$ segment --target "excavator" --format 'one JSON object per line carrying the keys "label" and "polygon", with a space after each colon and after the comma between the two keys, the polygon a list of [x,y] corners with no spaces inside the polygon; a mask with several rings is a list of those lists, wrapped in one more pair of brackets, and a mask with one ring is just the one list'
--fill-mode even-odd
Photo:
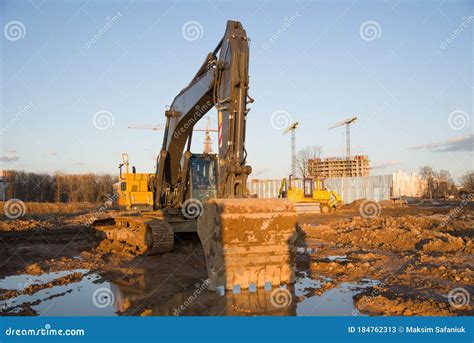
{"label": "excavator", "polygon": [[[155,175],[149,181],[149,189],[153,197],[153,209],[131,214],[97,220],[93,224],[99,236],[120,245],[122,249],[131,250],[138,254],[153,254],[168,253],[173,249],[175,232],[197,232],[203,247],[207,266],[209,289],[249,289],[293,283],[295,278],[295,248],[297,215],[292,202],[286,199],[257,199],[252,197],[246,187],[247,179],[252,170],[247,164],[247,151],[245,144],[247,116],[250,110],[247,105],[254,101],[249,95],[249,39],[240,22],[228,20],[225,33],[215,49],[209,53],[189,84],[177,95],[165,113],[166,122],[161,150],[157,159]],[[195,154],[190,151],[194,125],[213,108],[217,109],[218,129],[218,154]]]}

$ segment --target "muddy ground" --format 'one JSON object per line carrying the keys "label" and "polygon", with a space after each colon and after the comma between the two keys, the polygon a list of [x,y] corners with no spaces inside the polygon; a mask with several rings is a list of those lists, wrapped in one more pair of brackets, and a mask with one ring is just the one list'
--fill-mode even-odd
{"label": "muddy ground", "polygon": [[28,215],[16,220],[8,220],[4,216],[0,222],[0,314],[7,315],[473,315],[474,269],[474,204],[454,202],[437,204],[392,205],[388,203],[368,213],[361,211],[361,201],[329,214],[300,214],[297,244],[297,282],[282,292],[282,303],[278,302],[269,290],[259,290],[218,293],[207,290],[205,281],[207,277],[204,255],[197,235],[183,234],[175,236],[174,252],[158,256],[133,256],[97,239],[89,224],[97,215],[97,210],[79,214]]}

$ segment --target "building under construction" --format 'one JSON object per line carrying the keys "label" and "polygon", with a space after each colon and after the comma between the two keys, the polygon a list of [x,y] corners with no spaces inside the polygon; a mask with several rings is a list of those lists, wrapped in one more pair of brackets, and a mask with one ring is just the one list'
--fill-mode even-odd
{"label": "building under construction", "polygon": [[328,178],[335,177],[350,177],[369,176],[369,158],[365,155],[357,155],[349,158],[343,157],[317,158],[308,160],[308,172],[309,176],[314,177]]}

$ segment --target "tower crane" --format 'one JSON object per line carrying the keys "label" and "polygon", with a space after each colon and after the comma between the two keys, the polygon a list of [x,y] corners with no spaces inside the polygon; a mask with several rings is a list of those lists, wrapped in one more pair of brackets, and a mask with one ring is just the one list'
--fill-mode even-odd
{"label": "tower crane", "polygon": [[291,132],[291,172],[293,176],[296,176],[296,142],[295,131],[298,126],[299,126],[299,122],[294,122],[287,128],[283,131],[283,135],[289,132]]}
{"label": "tower crane", "polygon": [[[193,131],[196,131],[205,132],[204,145],[204,147],[203,152],[208,154],[212,153],[212,141],[211,137],[210,132],[219,132],[217,131],[219,130],[210,128],[210,117],[207,117],[208,121],[207,126],[204,130],[204,128],[193,128]],[[160,131],[165,130],[165,127],[161,125],[137,125],[131,124],[127,127],[130,129],[143,129],[156,131]]]}
{"label": "tower crane", "polygon": [[348,118],[342,121],[337,123],[330,127],[329,126],[329,130],[333,129],[340,126],[345,125],[346,127],[346,151],[347,157],[349,160],[351,155],[350,144],[350,125],[356,121],[357,119],[357,117],[351,117],[353,118]]}

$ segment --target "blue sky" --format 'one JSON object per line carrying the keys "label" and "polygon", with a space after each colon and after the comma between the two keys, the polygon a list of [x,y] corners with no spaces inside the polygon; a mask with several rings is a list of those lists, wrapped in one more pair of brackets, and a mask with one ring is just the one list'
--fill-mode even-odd
{"label": "blue sky", "polygon": [[[343,156],[345,149],[344,128],[328,130],[329,126],[352,115],[360,118],[351,129],[352,151],[370,156],[374,174],[387,174],[395,170],[416,171],[426,163],[437,169],[448,169],[455,178],[473,167],[473,37],[474,17],[472,1],[185,1],[176,2],[127,1],[6,1],[0,2],[1,103],[0,169],[21,169],[45,172],[116,172],[122,151],[128,152],[132,163],[141,171],[153,171],[156,156],[161,146],[162,132],[127,129],[128,124],[164,124],[164,109],[190,80],[206,56],[216,45],[223,34],[227,19],[240,20],[251,39],[250,94],[254,99],[248,121],[247,140],[248,159],[256,178],[278,178],[288,174],[290,167],[290,137],[281,132],[272,120],[272,113],[284,113],[284,119],[301,123],[297,133],[297,149],[313,145],[321,145],[325,156]],[[94,126],[93,117],[99,111],[113,118],[113,124],[100,131]],[[191,21],[197,29],[197,37],[185,36],[183,29]],[[202,151],[203,134],[197,133],[194,138],[193,151]],[[215,126],[215,112],[210,111]]]}

